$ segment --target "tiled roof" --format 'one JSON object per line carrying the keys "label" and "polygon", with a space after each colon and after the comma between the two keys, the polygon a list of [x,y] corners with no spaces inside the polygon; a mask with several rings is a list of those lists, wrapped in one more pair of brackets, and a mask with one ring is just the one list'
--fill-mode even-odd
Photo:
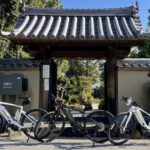
{"label": "tiled roof", "polygon": [[[0,68],[38,68],[40,66],[41,62],[40,60],[28,59],[0,59]],[[118,59],[116,66],[120,68],[150,68],[150,58],[145,59],[137,58],[139,59],[125,58],[127,59],[119,60]]]}
{"label": "tiled roof", "polygon": [[28,6],[24,7],[24,11],[18,20],[16,25],[13,30],[9,33],[10,32],[1,32],[2,35],[9,37],[12,39],[41,40],[39,39],[48,40],[53,40],[57,39],[64,40],[116,40],[137,39],[143,37],[143,32],[140,21],[139,16],[137,16],[138,9],[138,5],[134,5],[130,7],[121,8],[107,9],[60,9],[40,8],[30,7]]}
{"label": "tiled roof", "polygon": [[148,59],[143,59],[139,58],[137,59],[125,58],[127,59],[119,60],[117,62],[117,66],[120,68],[150,68],[150,58]]}
{"label": "tiled roof", "polygon": [[32,59],[0,59],[0,68],[9,68],[13,69],[14,68],[36,68],[40,66],[41,61]]}

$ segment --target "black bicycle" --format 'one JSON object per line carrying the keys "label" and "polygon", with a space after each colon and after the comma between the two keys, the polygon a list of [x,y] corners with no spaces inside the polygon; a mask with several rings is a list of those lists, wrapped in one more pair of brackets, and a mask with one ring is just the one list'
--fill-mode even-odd
{"label": "black bicycle", "polygon": [[[107,136],[108,132],[108,128],[110,124],[114,117],[112,114],[106,111],[102,110],[93,111],[87,115],[84,110],[72,109],[68,107],[68,106],[64,104],[64,100],[53,96],[53,97],[55,100],[55,111],[53,112],[51,112],[43,116],[37,123],[35,129],[35,135],[36,139],[42,142],[50,142],[61,134],[66,126],[70,125],[72,128],[73,132],[77,134],[77,135],[81,135],[81,134],[86,137],[93,141],[93,146],[95,142],[98,143],[102,143],[108,141],[108,137]],[[72,110],[78,111],[82,116],[80,120],[81,121],[77,121],[74,116],[73,118]],[[63,87],[59,90],[64,91],[64,88]],[[68,123],[67,121],[68,119]]]}

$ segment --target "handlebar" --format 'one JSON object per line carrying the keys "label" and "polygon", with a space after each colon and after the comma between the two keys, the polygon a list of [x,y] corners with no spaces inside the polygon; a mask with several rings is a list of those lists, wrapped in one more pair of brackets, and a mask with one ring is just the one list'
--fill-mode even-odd
{"label": "handlebar", "polygon": [[53,95],[51,95],[53,99],[54,99],[56,103],[60,103],[63,104],[65,102],[64,99],[58,98],[52,94]]}
{"label": "handlebar", "polygon": [[121,100],[125,101],[127,106],[132,105],[136,106],[141,107],[136,101],[132,101],[132,99],[125,96],[122,96],[120,100]]}
{"label": "handlebar", "polygon": [[68,91],[69,90],[73,89],[71,88],[66,88],[66,86],[62,86],[60,83],[58,86],[57,84],[57,91],[59,91],[59,95],[58,93],[59,97],[54,96],[56,95],[51,94],[52,98],[56,101],[54,102],[63,103],[64,103],[63,97],[65,93],[66,94]]}

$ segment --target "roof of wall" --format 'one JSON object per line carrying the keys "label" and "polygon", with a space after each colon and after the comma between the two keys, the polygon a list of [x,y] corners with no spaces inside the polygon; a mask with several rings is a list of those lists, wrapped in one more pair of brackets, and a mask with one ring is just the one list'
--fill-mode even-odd
{"label": "roof of wall", "polygon": [[150,68],[150,58],[143,58],[145,59],[141,58],[136,59],[132,58],[134,59],[130,58],[125,58],[127,59],[119,60],[117,62],[117,66],[120,68]]}
{"label": "roof of wall", "polygon": [[0,68],[9,68],[13,69],[18,68],[23,68],[21,69],[26,68],[36,68],[40,66],[41,62],[40,60],[28,59],[17,59],[13,58],[15,59],[11,58],[13,59],[0,59]]}
{"label": "roof of wall", "polygon": [[[41,60],[29,59],[0,59],[0,68],[13,68],[11,69],[16,68],[35,68],[39,67],[42,61]],[[119,60],[118,59],[116,66],[120,68],[150,68],[150,58],[145,59],[137,58],[139,59],[125,58],[127,59]]]}

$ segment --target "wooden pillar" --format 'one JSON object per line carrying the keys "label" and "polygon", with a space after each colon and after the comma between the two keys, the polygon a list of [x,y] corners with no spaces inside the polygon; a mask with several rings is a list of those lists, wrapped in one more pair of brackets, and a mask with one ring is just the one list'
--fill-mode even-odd
{"label": "wooden pillar", "polygon": [[49,92],[49,85],[50,69],[50,65],[48,60],[42,60],[40,67],[40,97],[39,95],[40,99],[39,102],[40,108],[42,108],[48,110],[48,106]]}
{"label": "wooden pillar", "polygon": [[53,111],[55,109],[54,105],[55,107],[55,102],[53,98],[52,97],[52,93],[55,97],[57,94],[57,65],[54,60],[55,59],[51,59],[50,64],[50,79],[49,86],[50,84],[49,98],[49,102],[48,107],[49,105],[48,109],[49,111]]}
{"label": "wooden pillar", "polygon": [[116,82],[116,63],[117,59],[115,58],[108,58],[106,63],[105,66],[105,106],[106,110],[110,111],[112,114],[116,115],[117,111],[117,106],[116,91],[117,87]]}

